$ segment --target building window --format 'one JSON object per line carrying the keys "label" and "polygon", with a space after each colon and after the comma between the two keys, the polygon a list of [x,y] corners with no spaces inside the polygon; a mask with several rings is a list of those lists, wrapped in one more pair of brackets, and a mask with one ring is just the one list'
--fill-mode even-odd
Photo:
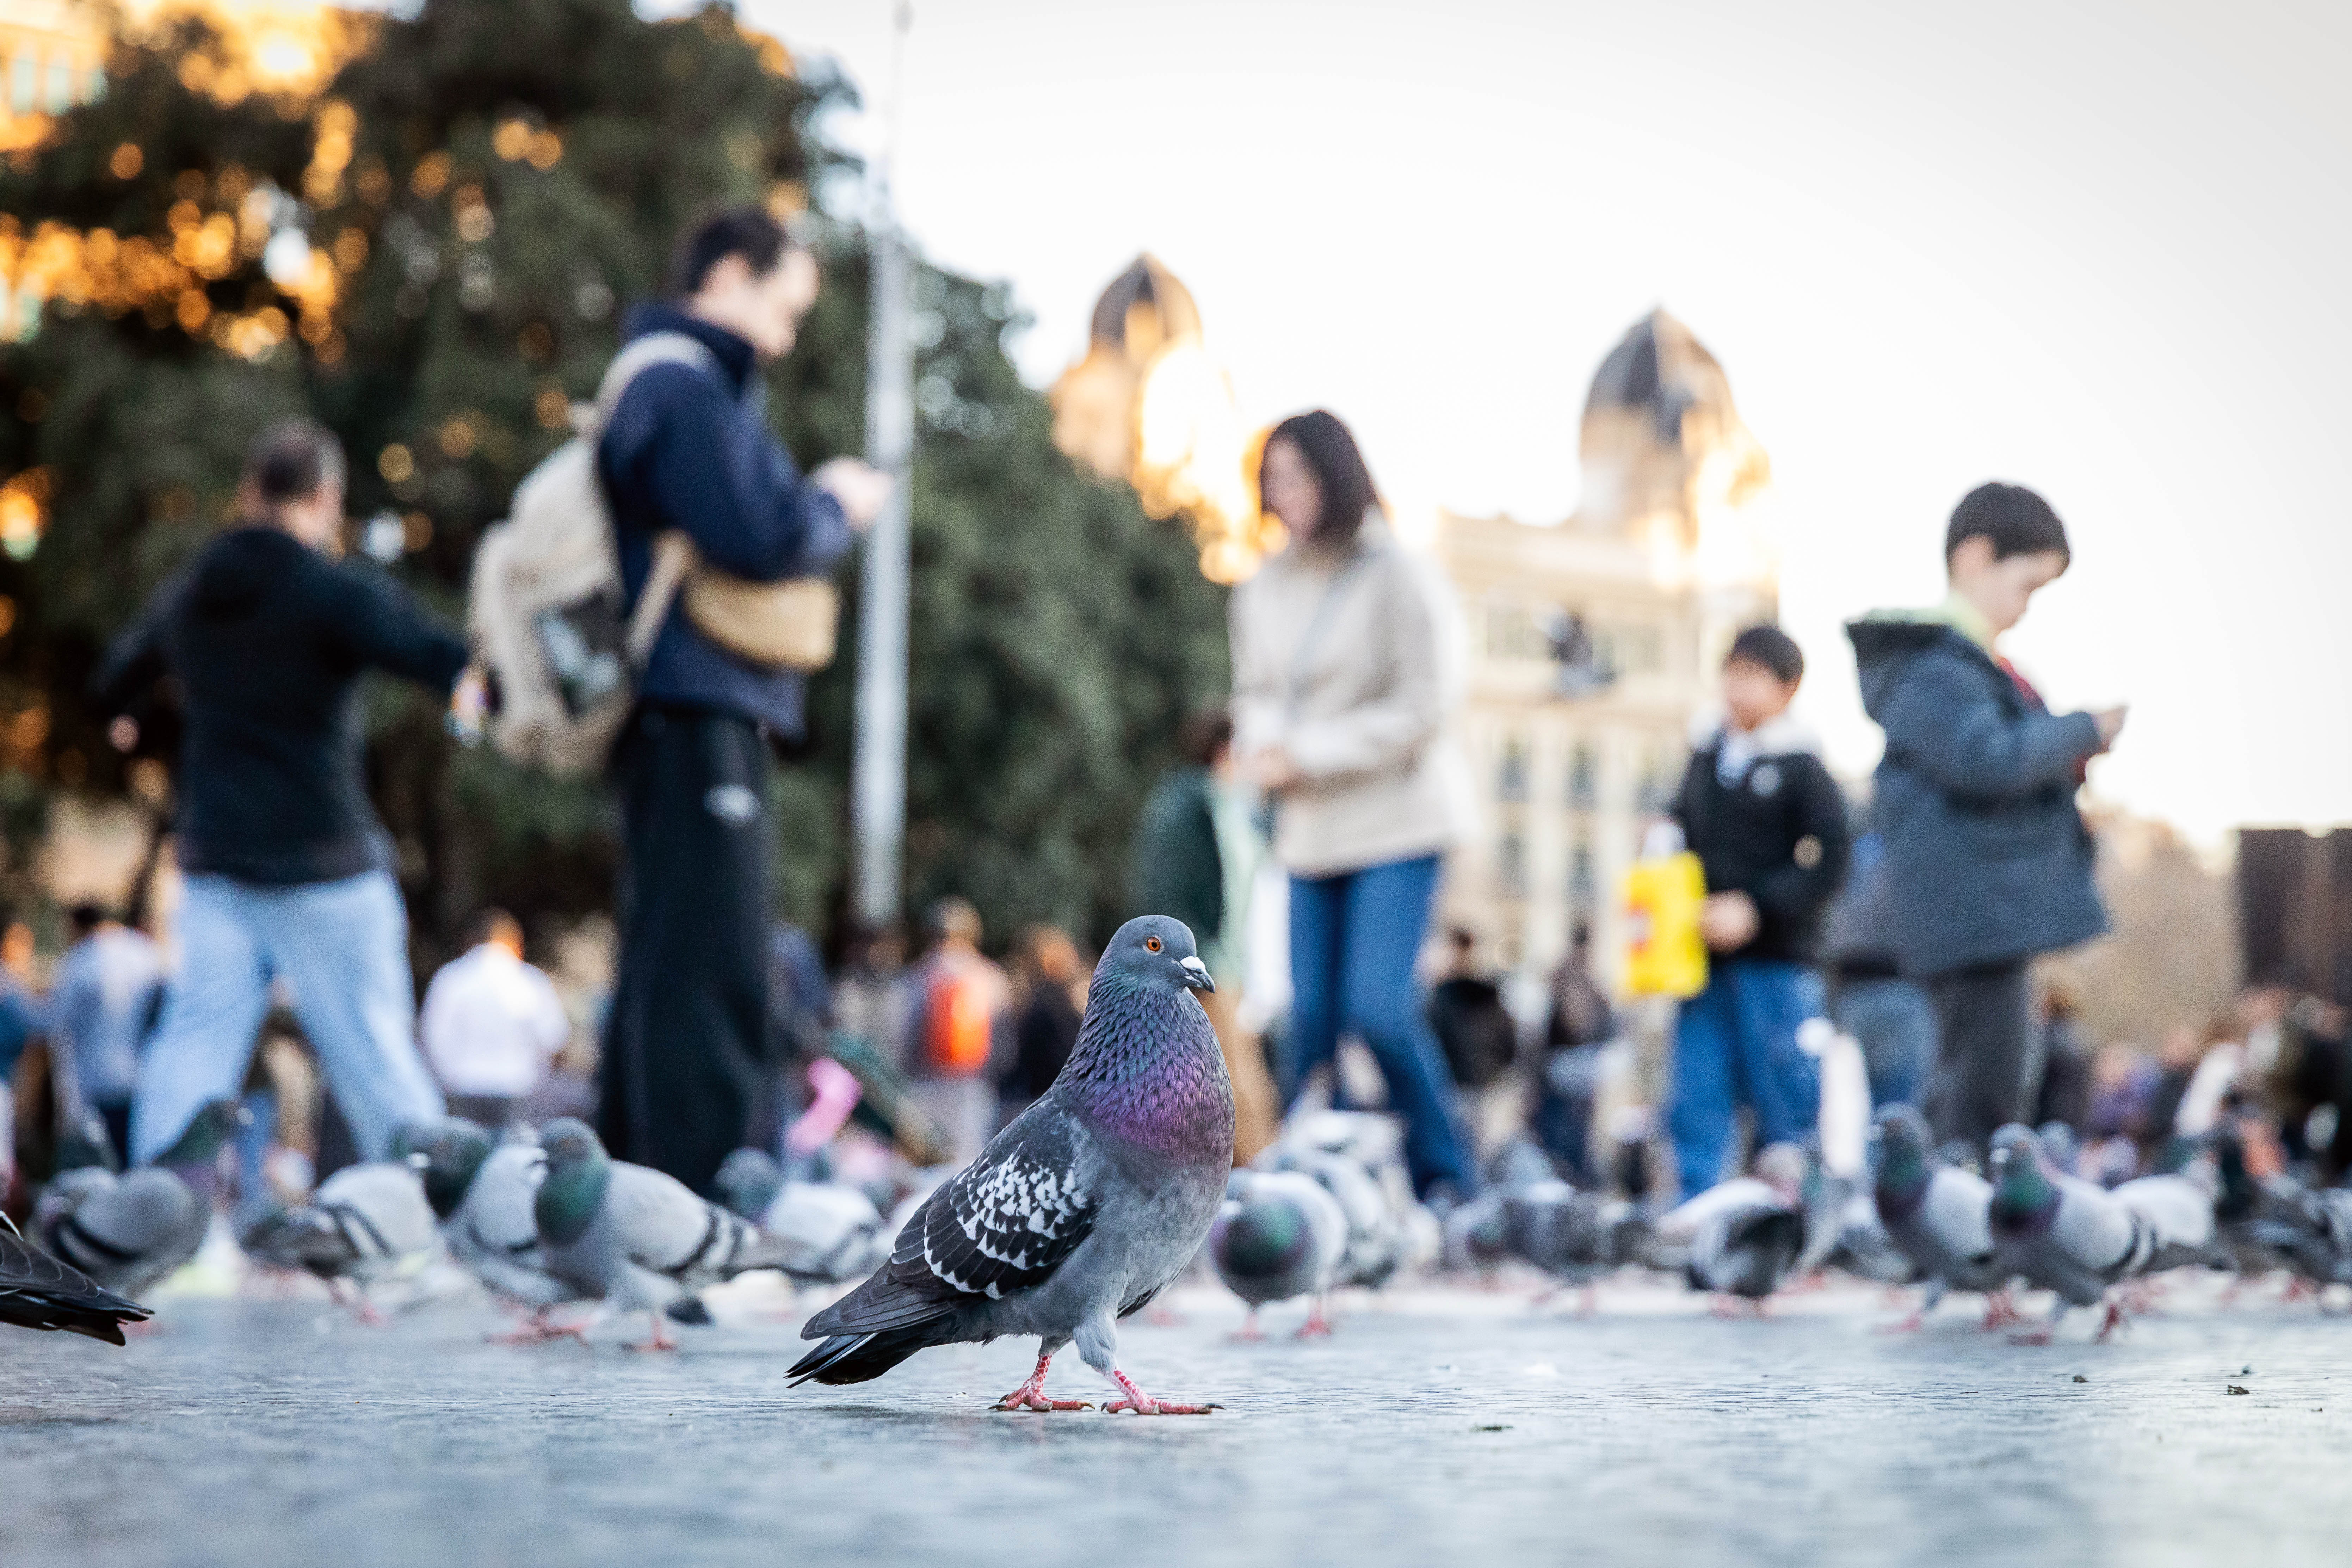
{"label": "building window", "polygon": [[1503,802],[1525,802],[1528,797],[1529,755],[1528,744],[1523,738],[1512,737],[1505,741],[1497,771],[1496,795]]}
{"label": "building window", "polygon": [[1570,910],[1578,920],[1589,919],[1597,901],[1597,883],[1593,853],[1590,840],[1580,835],[1571,847],[1568,892]]}
{"label": "building window", "polygon": [[72,62],[64,57],[56,57],[50,61],[47,75],[47,108],[51,114],[62,114],[74,107],[75,98],[74,71]]}
{"label": "building window", "polygon": [[1653,674],[1664,668],[1664,637],[1656,626],[1641,624],[1612,624],[1598,627],[1593,635],[1599,657],[1604,667],[1619,674]]}
{"label": "building window", "polygon": [[29,50],[17,52],[10,64],[9,102],[12,112],[17,114],[32,113],[37,107],[39,68],[37,59]]}
{"label": "building window", "polygon": [[1637,808],[1645,811],[1662,811],[1671,804],[1675,782],[1669,770],[1669,761],[1661,750],[1654,748],[1645,751],[1637,795]]}
{"label": "building window", "polygon": [[1525,843],[1517,833],[1506,833],[1498,839],[1496,853],[1497,879],[1505,894],[1514,898],[1524,897],[1527,889]]}
{"label": "building window", "polygon": [[107,78],[102,65],[93,65],[89,70],[85,79],[84,101],[94,105],[105,99],[107,89]]}
{"label": "building window", "polygon": [[1588,741],[1579,741],[1573,746],[1570,756],[1568,784],[1568,804],[1572,809],[1590,810],[1598,805],[1598,758],[1593,745]]}

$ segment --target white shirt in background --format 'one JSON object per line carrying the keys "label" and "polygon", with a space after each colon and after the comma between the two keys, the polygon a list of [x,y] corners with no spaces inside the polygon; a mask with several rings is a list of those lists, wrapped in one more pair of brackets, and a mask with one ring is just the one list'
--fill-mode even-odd
{"label": "white shirt in background", "polygon": [[569,1041],[572,1025],[548,976],[496,942],[480,944],[436,972],[427,989],[420,1023],[421,1041],[427,1059],[447,1093],[517,1099],[540,1086],[552,1059]]}

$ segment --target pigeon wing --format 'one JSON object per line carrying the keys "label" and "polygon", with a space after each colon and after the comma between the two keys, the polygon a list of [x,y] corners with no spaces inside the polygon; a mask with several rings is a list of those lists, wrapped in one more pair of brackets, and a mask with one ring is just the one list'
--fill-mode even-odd
{"label": "pigeon wing", "polygon": [[1091,1235],[1099,1214],[1100,1199],[1077,1173],[1082,1131],[1051,1100],[1041,1100],[1000,1133],[975,1162],[933,1193],[902,1227],[888,1262],[854,1293],[810,1321],[802,1337],[814,1338],[902,1328],[946,1316],[962,1306],[994,1300],[1041,1284]]}
{"label": "pigeon wing", "polygon": [[623,1250],[629,1260],[646,1269],[697,1283],[731,1277],[736,1258],[757,1236],[751,1226],[730,1211],[701,1198],[672,1176],[646,1167],[615,1161],[604,1201]]}

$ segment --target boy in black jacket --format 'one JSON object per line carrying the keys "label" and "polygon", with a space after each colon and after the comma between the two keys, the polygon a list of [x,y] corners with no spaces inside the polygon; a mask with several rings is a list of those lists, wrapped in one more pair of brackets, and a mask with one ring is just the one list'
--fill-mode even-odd
{"label": "boy in black jacket", "polygon": [[1667,1121],[1685,1198],[1717,1181],[1735,1108],[1744,1100],[1755,1109],[1757,1142],[1801,1142],[1814,1131],[1819,1099],[1818,1068],[1797,1044],[1799,1026],[1823,1013],[1821,982],[1812,967],[1822,910],[1839,889],[1850,847],[1844,802],[1811,735],[1785,712],[1802,679],[1803,657],[1794,641],[1776,627],[1759,625],[1739,634],[1724,667],[1725,721],[1696,746],[1672,812],[1702,863],[1708,894],[1701,912],[1701,931],[1712,953],[1707,987],[1681,1008],[1675,1042],[1675,1079]]}

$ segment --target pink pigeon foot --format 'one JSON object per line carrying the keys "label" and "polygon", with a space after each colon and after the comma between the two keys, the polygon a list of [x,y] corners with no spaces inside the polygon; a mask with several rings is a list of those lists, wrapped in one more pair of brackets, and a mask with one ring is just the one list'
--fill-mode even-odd
{"label": "pink pigeon foot", "polygon": [[2023,1321],[2010,1299],[2006,1289],[1988,1293],[1986,1314],[1979,1331],[1990,1331],[1998,1328]]}
{"label": "pink pigeon foot", "polygon": [[1230,1336],[1231,1340],[1237,1342],[1263,1342],[1266,1337],[1258,1325],[1258,1308],[1253,1304],[1247,1310],[1244,1325]]}
{"label": "pink pigeon foot", "polygon": [[992,1408],[1000,1411],[1032,1411],[1043,1413],[1093,1409],[1091,1402],[1048,1399],[1042,1392],[1051,1358],[1050,1354],[1041,1355],[1029,1379],[1016,1390],[1003,1396]]}
{"label": "pink pigeon foot", "polygon": [[2128,1321],[2124,1308],[2119,1302],[2111,1300],[2105,1303],[2105,1314],[2100,1327],[2094,1336],[2094,1342],[2105,1343],[2118,1331],[2126,1328]]}
{"label": "pink pigeon foot", "polygon": [[655,1308],[648,1313],[652,1328],[652,1337],[646,1342],[628,1344],[625,1348],[633,1352],[674,1352],[679,1348],[677,1340],[667,1331],[662,1310]]}
{"label": "pink pigeon foot", "polygon": [[1312,1303],[1307,1319],[1294,1337],[1300,1339],[1330,1337],[1334,1331],[1321,1299],[1318,1298]]}
{"label": "pink pigeon foot", "polygon": [[1128,1411],[1141,1415],[1205,1415],[1223,1407],[1215,1404],[1178,1404],[1152,1399],[1121,1371],[1114,1369],[1111,1375],[1126,1393],[1126,1397],[1110,1402],[1104,1408],[1107,1415]]}

